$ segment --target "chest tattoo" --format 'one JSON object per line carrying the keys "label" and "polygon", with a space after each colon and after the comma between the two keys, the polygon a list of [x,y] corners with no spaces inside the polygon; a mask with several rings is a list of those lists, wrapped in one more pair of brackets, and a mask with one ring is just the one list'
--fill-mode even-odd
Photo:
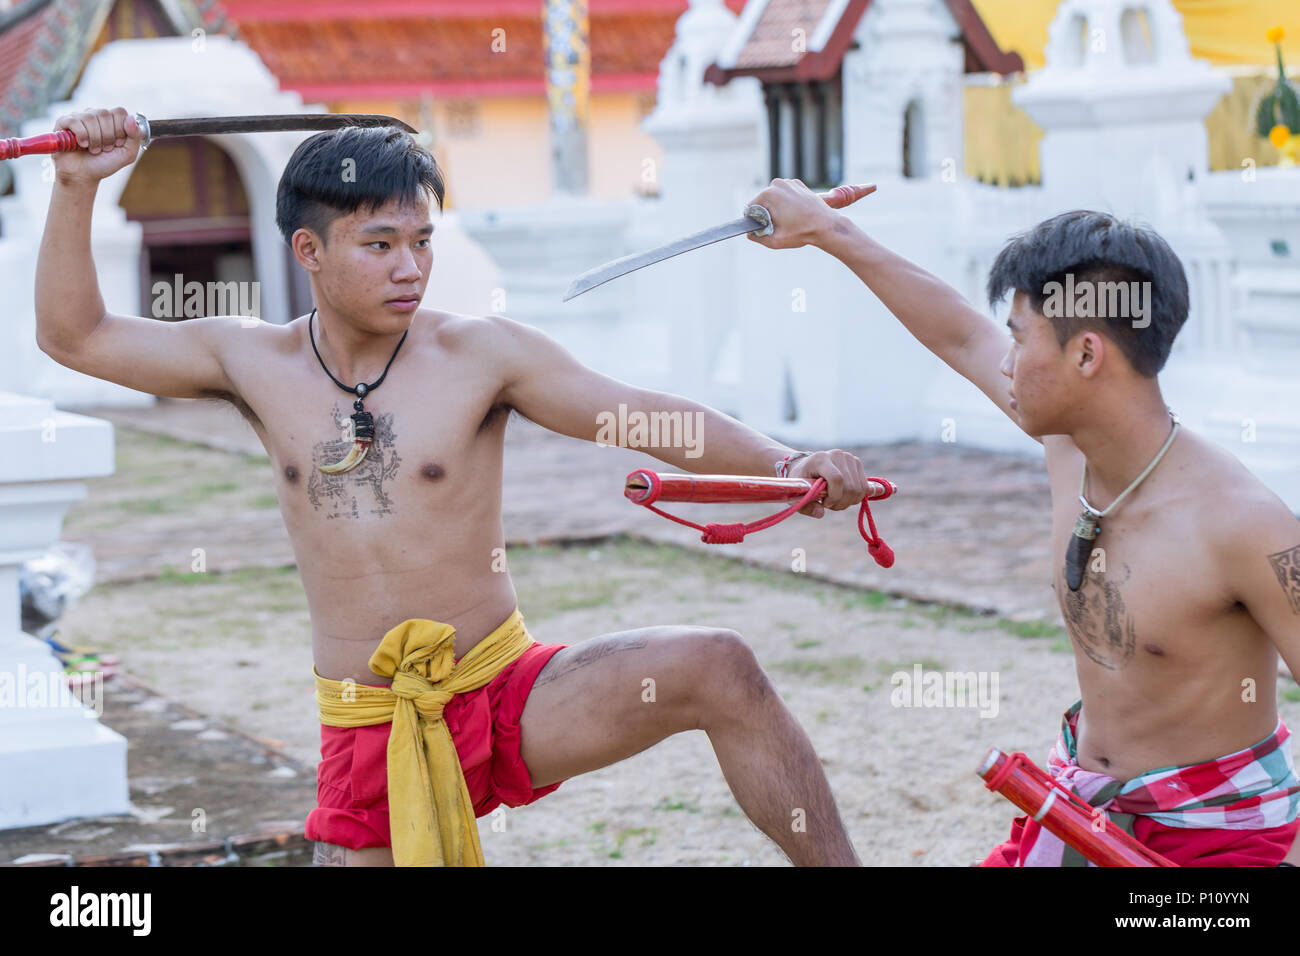
{"label": "chest tattoo", "polygon": [[353,445],[345,430],[350,420],[351,409],[336,402],[330,414],[338,426],[335,438],[314,444],[312,455],[312,467],[308,470],[307,495],[313,507],[327,518],[359,518],[363,515],[387,515],[393,513],[393,500],[389,494],[402,459],[396,449],[396,434],[393,428],[393,413],[387,412],[374,414],[375,435],[365,459],[351,471],[333,475],[321,472],[318,466],[339,461]]}
{"label": "chest tattoo", "polygon": [[1126,607],[1120,586],[1127,583],[1130,576],[1129,566],[1124,565],[1123,578],[1117,581],[1115,571],[1103,572],[1088,571],[1077,591],[1065,589],[1062,594],[1062,610],[1069,632],[1077,645],[1094,663],[1109,670],[1122,670],[1132,659],[1136,645],[1136,631],[1133,619]]}
{"label": "chest tattoo", "polygon": [[1300,544],[1294,548],[1268,556],[1269,561],[1275,572],[1279,582],[1288,599],[1293,613],[1300,614]]}

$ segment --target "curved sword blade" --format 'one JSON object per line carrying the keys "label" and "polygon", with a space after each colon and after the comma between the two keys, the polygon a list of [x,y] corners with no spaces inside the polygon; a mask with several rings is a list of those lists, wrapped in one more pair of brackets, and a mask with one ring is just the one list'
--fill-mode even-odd
{"label": "curved sword blade", "polygon": [[622,257],[583,273],[572,282],[561,301],[567,301],[604,283],[650,265],[695,249],[736,236],[765,229],[771,221],[747,215],[723,224],[706,229],[651,250]]}
{"label": "curved sword blade", "polygon": [[417,131],[404,122],[393,117],[377,114],[304,113],[186,118],[149,121],[150,138],[175,136],[280,131],[327,130],[351,126],[366,127],[392,125],[413,134]]}

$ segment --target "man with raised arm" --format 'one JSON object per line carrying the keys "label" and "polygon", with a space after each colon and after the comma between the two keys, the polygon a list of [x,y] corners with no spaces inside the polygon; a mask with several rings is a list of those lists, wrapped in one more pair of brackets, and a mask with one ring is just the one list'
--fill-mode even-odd
{"label": "man with raised arm", "polygon": [[713,410],[678,396],[636,388],[587,369],[544,333],[506,318],[469,316],[419,308],[433,270],[431,207],[445,195],[442,175],[431,155],[398,128],[348,129],[312,135],[296,149],[279,183],[276,222],[311,284],[316,309],[281,326],[221,315],[173,323],[107,312],[91,257],[90,222],[98,182],[136,160],[141,136],[133,118],[120,108],[61,116],[56,127],[73,131],[83,150],[60,154],[36,275],[37,338],[41,349],[61,365],[162,397],[224,397],[245,415],[267,450],[309,605],[322,739],[317,806],[305,824],[320,865],[482,864],[475,815],[532,802],[571,777],[621,761],[682,730],[704,729],[740,808],[797,864],[857,864],[814,748],[738,633],[721,627],[658,626],[607,634],[571,645],[542,645],[528,636],[505,568],[501,504],[504,431],[511,408],[555,432],[596,442],[603,414],[665,412],[700,416],[699,447],[655,447],[652,454],[677,469],[726,474],[776,474],[828,481],[826,497],[802,510],[815,517],[859,503],[868,489],[862,463],[844,451],[798,453]]}
{"label": "man with raised arm", "polygon": [[[945,283],[877,242],[797,180],[776,180],[751,201],[766,206],[777,226],[772,236],[749,238],[776,250],[813,244],[844,262],[921,343],[980,389],[1022,429],[1043,444],[1051,487],[1053,583],[1074,648],[1082,700],[1067,711],[1048,765],[1054,776],[1152,849],[1181,865],[1279,865],[1295,840],[1300,792],[1289,735],[1276,707],[1278,656],[1300,677],[1300,525],[1285,504],[1225,450],[1180,426],[1164,402],[1157,377],[1188,314],[1188,286],[1179,258],[1155,232],[1097,212],[1073,211],[1044,222],[1007,243],[992,267],[987,290],[993,306],[1013,293],[1006,334]],[[1081,857],[1024,816],[1013,824],[1011,838],[984,861],[985,866],[1080,864]],[[852,202],[871,189],[856,186]]]}

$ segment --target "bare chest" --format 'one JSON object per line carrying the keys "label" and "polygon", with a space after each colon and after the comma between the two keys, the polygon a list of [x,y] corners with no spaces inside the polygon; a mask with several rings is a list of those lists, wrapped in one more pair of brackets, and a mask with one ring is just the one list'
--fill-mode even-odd
{"label": "bare chest", "polygon": [[255,381],[240,383],[242,396],[257,419],[251,423],[271,458],[281,510],[291,534],[324,524],[362,527],[378,522],[388,525],[455,506],[456,497],[500,483],[501,438],[507,410],[494,404],[499,385],[486,371],[435,360],[415,349],[405,365],[395,364],[380,387],[366,396],[362,405],[373,421],[373,437],[368,441],[359,439],[353,418],[357,396],[338,387],[323,371],[296,357],[281,361]]}
{"label": "bare chest", "polygon": [[1176,516],[1138,510],[1104,519],[1086,562],[1081,587],[1071,591],[1065,578],[1066,555],[1080,508],[1076,498],[1055,504],[1052,537],[1053,585],[1061,612],[1077,651],[1103,670],[1122,671],[1134,664],[1187,661],[1202,654],[1204,630],[1225,612],[1228,603],[1217,593],[1211,562],[1193,529],[1194,523]]}

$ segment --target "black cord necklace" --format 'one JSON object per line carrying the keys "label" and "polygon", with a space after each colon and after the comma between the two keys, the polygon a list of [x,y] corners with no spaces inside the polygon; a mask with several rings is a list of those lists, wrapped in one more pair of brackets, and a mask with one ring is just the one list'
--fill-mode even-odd
{"label": "black cord necklace", "polygon": [[317,466],[321,472],[329,474],[341,474],[352,470],[361,464],[366,456],[375,434],[373,416],[363,408],[363,399],[383,382],[409,332],[409,328],[404,333],[383,372],[376,381],[370,384],[360,383],[353,387],[345,385],[332,375],[322,359],[315,343],[312,325],[317,310],[314,308],[309,319],[309,335],[315,355],[328,376],[338,387],[356,396],[353,406],[355,412],[351,415],[353,439],[353,445],[345,458],[334,464]]}

